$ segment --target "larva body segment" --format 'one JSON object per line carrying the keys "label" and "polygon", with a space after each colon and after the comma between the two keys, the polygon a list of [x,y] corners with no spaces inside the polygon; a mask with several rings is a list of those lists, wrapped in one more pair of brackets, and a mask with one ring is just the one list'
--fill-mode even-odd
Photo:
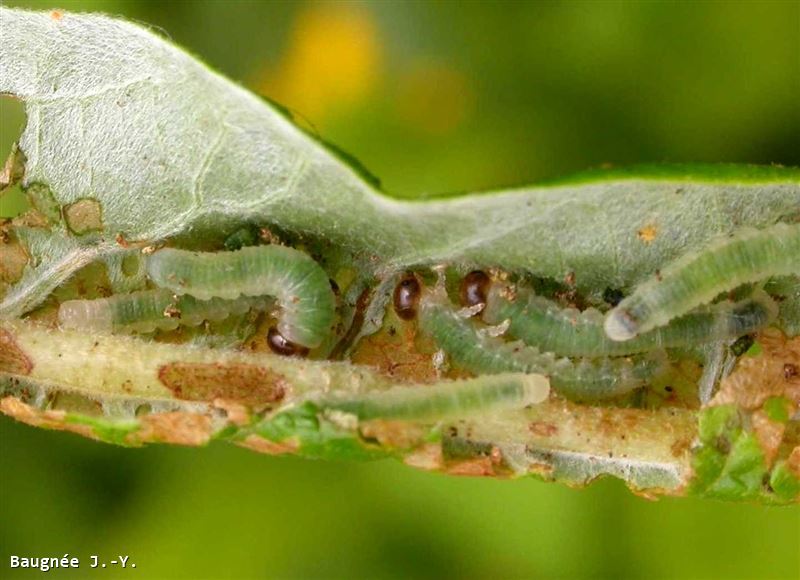
{"label": "larva body segment", "polygon": [[757,292],[750,298],[734,303],[726,302],[703,308],[674,320],[667,326],[653,330],[628,341],[620,342],[612,340],[605,334],[603,313],[593,308],[582,311],[572,308],[564,308],[553,301],[537,295],[532,290],[518,289],[511,291],[507,285],[495,283],[489,293],[483,317],[488,324],[499,324],[509,320],[508,334],[542,350],[570,357],[592,357],[621,356],[652,351],[664,348],[684,347],[703,343],[734,339],[762,328],[771,322],[777,314],[777,305],[765,292]]}
{"label": "larva body segment", "polygon": [[790,337],[800,336],[800,294],[797,294],[792,297],[785,300],[781,303],[780,312],[780,318],[783,330]]}
{"label": "larva body segment", "polygon": [[606,333],[612,340],[625,341],[667,323],[701,305],[709,303],[719,294],[747,283],[757,282],[773,276],[794,275],[800,272],[800,223],[790,224],[779,223],[763,230],[746,230],[732,238],[717,243],[699,252],[690,254],[672,264],[634,290],[633,294],[625,299],[607,315],[604,326]]}
{"label": "larva body segment", "polygon": [[604,399],[624,394],[640,386],[657,371],[660,365],[657,361],[646,359],[635,360],[623,358],[594,360],[582,359],[576,362],[517,342],[509,343],[480,331],[470,320],[464,318],[451,306],[442,292],[436,291],[425,295],[421,303],[420,320],[421,328],[462,368],[476,374],[493,374],[507,372],[518,372],[544,374],[550,378],[551,386],[560,393],[571,398],[584,399]]}
{"label": "larva body segment", "polygon": [[148,275],[154,283],[177,294],[187,294],[205,300],[216,297],[232,300],[242,296],[275,296],[281,311],[277,327],[282,336],[294,343],[310,348],[318,346],[331,330],[335,313],[335,299],[327,274],[311,257],[293,248],[275,245],[242,248],[232,252],[194,252],[169,248],[158,251],[147,257],[146,268]]}
{"label": "larva body segment", "polygon": [[106,298],[91,300],[73,300],[62,303],[59,309],[59,326],[65,329],[94,331],[104,333],[151,332],[157,330],[172,330],[180,326],[196,326],[205,321],[222,321],[232,314],[241,314],[253,307],[264,307],[264,300],[244,296],[235,300],[223,300],[216,297],[206,301],[197,299],[188,295],[179,296],[165,289],[157,289],[116,295]]}
{"label": "larva body segment", "polygon": [[779,303],[779,308],[778,323],[782,330],[790,337],[800,336],[800,276],[776,278],[769,281],[765,288],[765,290],[778,297]]}
{"label": "larva body segment", "polygon": [[507,373],[421,386],[398,386],[385,391],[367,394],[356,398],[323,400],[323,407],[353,414],[362,420],[375,419],[418,419],[429,418],[438,419],[451,416],[463,416],[501,409],[518,408],[541,402],[547,398],[549,391],[549,380],[542,375]]}

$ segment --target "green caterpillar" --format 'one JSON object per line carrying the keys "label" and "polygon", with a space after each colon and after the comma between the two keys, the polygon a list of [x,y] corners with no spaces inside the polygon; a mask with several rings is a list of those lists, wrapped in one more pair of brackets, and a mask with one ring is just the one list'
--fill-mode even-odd
{"label": "green caterpillar", "polygon": [[607,315],[604,326],[606,333],[612,340],[621,341],[629,340],[654,328],[666,325],[669,321],[690,311],[700,305],[709,303],[720,294],[747,283],[758,282],[773,276],[794,275],[800,272],[800,224],[779,223],[762,230],[749,229],[696,253],[691,253],[671,264],[635,289],[632,295],[626,298]]}
{"label": "green caterpillar", "polygon": [[443,291],[437,289],[424,295],[421,300],[419,318],[421,328],[461,367],[476,374],[510,372],[538,373],[549,376],[553,389],[570,398],[585,399],[601,399],[615,397],[629,392],[641,386],[658,371],[660,363],[651,359],[607,358],[598,360],[582,359],[576,362],[517,342],[509,343],[480,331],[470,320],[464,318],[452,307]]}
{"label": "green caterpillar", "polygon": [[576,309],[564,309],[554,302],[525,289],[511,289],[506,285],[497,283],[489,290],[483,317],[488,324],[498,324],[509,320],[508,334],[542,350],[572,357],[595,357],[628,355],[665,348],[680,347],[734,339],[761,329],[774,320],[777,314],[777,305],[765,292],[757,292],[750,298],[735,303],[725,302],[701,309],[674,320],[667,325],[624,342],[613,341],[606,335],[603,327],[604,317],[599,310],[591,308],[582,312]]}
{"label": "green caterpillar", "polygon": [[263,308],[265,304],[264,300],[247,297],[231,300],[215,298],[208,300],[199,300],[188,295],[179,296],[165,289],[157,289],[116,295],[106,298],[91,300],[73,300],[62,303],[59,308],[59,326],[66,329],[89,330],[104,333],[128,333],[132,332],[147,333],[157,330],[172,330],[180,326],[196,326],[205,321],[222,321],[232,314],[242,314],[254,307]]}
{"label": "green caterpillar", "polygon": [[295,249],[276,245],[246,247],[233,252],[195,252],[173,249],[161,249],[146,258],[146,273],[156,285],[181,295],[188,294],[204,301],[215,297],[231,300],[244,296],[274,296],[280,309],[280,318],[276,329],[281,336],[292,343],[308,348],[317,347],[331,331],[335,313],[335,299],[327,274],[311,257]]}
{"label": "green caterpillar", "polygon": [[[696,381],[702,405],[737,362],[737,349],[707,341],[726,340],[768,324],[779,301],[778,330],[800,334],[800,293],[797,289],[800,216],[800,171],[796,168],[713,165],[644,166],[587,173],[520,188],[411,201],[394,198],[268,102],[214,72],[164,39],[134,24],[95,15],[27,12],[0,7],[0,93],[25,101],[28,122],[0,177],[0,191],[18,183],[30,199],[32,211],[0,225],[0,393],[4,411],[37,424],[67,426],[102,438],[111,422],[135,429],[126,445],[178,435],[198,441],[230,437],[257,448],[308,453],[304,436],[324,440],[331,416],[337,433],[329,447],[338,449],[352,418],[427,418],[445,428],[457,424],[461,415],[491,411],[470,425],[496,424],[486,435],[464,434],[541,475],[585,481],[603,473],[625,474],[641,490],[690,490],[698,477],[725,488],[745,485],[762,495],[789,497],[797,485],[785,469],[796,438],[796,412],[778,395],[762,410],[787,435],[776,454],[726,432],[759,421],[749,408],[730,409],[733,420],[703,424],[715,409],[695,409],[684,390]],[[484,281],[492,270],[561,291],[576,303],[596,304],[605,290],[633,293],[605,318],[595,311],[561,311],[535,299],[506,304],[484,298]],[[261,321],[242,314],[181,334],[179,347],[145,337],[94,336],[93,332],[144,332],[223,317],[274,296],[279,323],[267,331],[267,347],[288,356],[314,349],[311,362],[262,353]],[[486,310],[486,321],[508,321],[507,333],[460,315],[441,290],[423,291],[432,270],[465,273],[464,315]],[[312,417],[270,441],[240,438],[276,409],[319,402]],[[429,364],[427,342],[413,339],[418,324],[458,368],[478,377],[424,387],[403,383],[402,371],[413,381],[431,379],[440,357]],[[555,400],[521,413],[494,412],[544,400],[547,380],[564,396],[590,400],[613,398],[645,385],[653,387],[640,399],[584,406]],[[58,317],[64,332],[47,329],[55,303],[93,284],[111,291],[112,299],[61,303]],[[675,397],[662,395],[660,348],[676,344],[668,354],[680,381]],[[770,278],[765,291],[735,305],[718,294]],[[598,419],[600,439],[639,439],[635,445],[590,441],[584,426]],[[797,376],[796,364],[775,357],[778,382]],[[539,413],[560,436],[533,433],[531,420]],[[302,251],[277,246],[239,248],[276,239],[297,245]],[[155,416],[133,419],[140,406]],[[707,354],[701,377],[696,355]],[[775,463],[771,478],[759,466]],[[705,465],[688,463],[707,452]],[[396,317],[383,311],[393,299]],[[628,409],[638,402],[658,409]],[[191,247],[229,252],[195,253]]]}
{"label": "green caterpillar", "polygon": [[415,387],[399,386],[388,390],[345,399],[324,399],[320,402],[323,407],[356,415],[360,419],[403,419],[440,418],[466,415],[508,408],[518,408],[541,402],[546,399],[549,391],[549,381],[543,375],[529,374],[522,375],[506,373]]}

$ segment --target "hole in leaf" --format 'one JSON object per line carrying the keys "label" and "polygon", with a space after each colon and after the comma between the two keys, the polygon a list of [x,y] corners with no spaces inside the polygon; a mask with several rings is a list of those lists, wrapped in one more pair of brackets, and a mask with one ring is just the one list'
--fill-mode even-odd
{"label": "hole in leaf", "polygon": [[[23,101],[5,96],[0,96],[0,172],[2,172],[6,162],[12,153],[14,145],[20,137],[26,122]],[[0,194],[0,218],[13,218],[30,208],[28,202],[19,184],[16,184]]]}

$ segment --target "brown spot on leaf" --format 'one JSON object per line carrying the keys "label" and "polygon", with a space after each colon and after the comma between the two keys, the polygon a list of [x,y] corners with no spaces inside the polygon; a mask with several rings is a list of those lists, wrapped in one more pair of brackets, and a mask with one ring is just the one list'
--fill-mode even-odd
{"label": "brown spot on leaf", "polygon": [[228,420],[235,424],[235,425],[242,426],[248,425],[252,417],[247,406],[235,401],[230,401],[226,399],[215,399],[212,403],[214,407],[222,410],[226,413]]}
{"label": "brown spot on leaf", "polygon": [[758,441],[764,453],[765,459],[768,467],[772,466],[775,460],[784,435],[785,425],[779,422],[770,420],[764,411],[759,410],[752,414],[752,427]]}
{"label": "brown spot on leaf", "polygon": [[530,463],[528,466],[528,472],[534,475],[537,475],[543,478],[547,479],[551,478],[555,468],[551,465],[546,463],[540,463]]}
{"label": "brown spot on leaf", "polygon": [[658,229],[655,225],[649,224],[637,231],[637,236],[643,243],[648,244],[652,243],[656,238],[658,234]]}
{"label": "brown spot on leaf", "polygon": [[558,433],[558,429],[557,425],[550,423],[538,421],[536,422],[531,422],[528,427],[531,432],[536,435],[543,437],[550,437]]}
{"label": "brown spot on leaf", "polygon": [[21,422],[32,426],[72,432],[93,439],[99,439],[90,426],[82,424],[66,422],[67,412],[58,410],[40,410],[23,402],[13,396],[8,396],[0,400],[0,412],[5,414]]}
{"label": "brown spot on leaf", "polygon": [[636,496],[649,501],[654,502],[658,500],[660,496],[674,495],[678,496],[683,494],[683,486],[672,489],[658,488],[640,489],[630,486],[629,487],[630,491]]}
{"label": "brown spot on leaf", "polygon": [[0,282],[13,284],[19,281],[29,261],[29,255],[23,246],[17,241],[7,237],[3,240],[0,240]]}
{"label": "brown spot on leaf", "polygon": [[[377,367],[381,373],[400,381],[413,382],[427,382],[436,379],[436,372],[431,358],[437,347],[430,338],[417,333],[415,324],[399,323],[393,326],[392,321],[397,319],[393,310],[386,313],[393,318],[378,332],[360,340],[350,357],[351,363]],[[394,328],[394,332],[389,332],[389,327]]]}
{"label": "brown spot on leaf", "polygon": [[787,467],[800,479],[800,446],[795,446],[790,453],[787,462]]}
{"label": "brown spot on leaf", "polygon": [[670,448],[673,457],[678,458],[684,457],[691,447],[692,441],[689,439],[676,439]]}
{"label": "brown spot on leaf", "polygon": [[210,417],[204,414],[176,411],[174,412],[158,413],[147,415],[141,418],[139,430],[129,435],[130,443],[149,442],[162,442],[180,445],[195,446],[206,445],[212,436],[212,426]]}
{"label": "brown spot on leaf", "polygon": [[449,464],[446,469],[446,473],[453,475],[490,477],[499,475],[495,470],[495,465],[492,460],[492,457],[482,457],[454,462]]}
{"label": "brown spot on leaf", "polygon": [[411,453],[405,456],[403,460],[405,464],[415,468],[431,471],[441,470],[444,462],[441,444],[437,443],[430,443],[423,446]]}
{"label": "brown spot on leaf", "polygon": [[237,445],[262,453],[272,455],[276,455],[289,454],[297,452],[300,445],[293,441],[287,441],[279,443],[274,442],[254,434],[250,434],[242,441],[237,442]]}
{"label": "brown spot on leaf", "polygon": [[487,455],[464,460],[458,460],[449,462],[446,468],[446,473],[453,475],[480,476],[486,476],[501,477],[508,474],[507,469],[503,465],[503,454],[499,447],[493,445]]}
{"label": "brown spot on leaf", "polygon": [[35,209],[31,209],[13,218],[12,222],[15,227],[42,228],[48,227],[49,223],[46,216]]}
{"label": "brown spot on leaf", "polygon": [[409,449],[421,443],[427,434],[427,430],[423,426],[411,424],[405,421],[375,420],[361,423],[360,430],[362,437],[375,440],[383,447],[402,449]]}
{"label": "brown spot on leaf", "polygon": [[24,352],[17,344],[12,334],[5,330],[0,329],[0,371],[11,374],[22,375],[29,375],[33,367],[33,363]]}
{"label": "brown spot on leaf", "polygon": [[99,202],[94,199],[83,199],[64,207],[64,217],[69,228],[75,234],[80,235],[95,231],[101,231],[103,227],[102,218],[102,208]]}
{"label": "brown spot on leaf", "polygon": [[230,363],[173,363],[162,366],[159,370],[159,379],[179,399],[202,401],[211,401],[219,399],[257,406],[278,402],[282,400],[287,392],[283,375],[264,367],[250,364],[232,362]]}
{"label": "brown spot on leaf", "polygon": [[740,359],[733,373],[723,380],[719,391],[710,404],[714,405],[735,404],[745,409],[754,410],[760,408],[769,397],[786,397],[796,406],[800,406],[800,376],[786,371],[787,367],[800,367],[800,337],[789,340],[777,330],[767,330],[757,338],[763,350],[758,356],[747,356]]}
{"label": "brown spot on leaf", "polygon": [[63,17],[63,12],[59,10],[52,10],[49,15],[52,20],[56,21],[60,21]]}

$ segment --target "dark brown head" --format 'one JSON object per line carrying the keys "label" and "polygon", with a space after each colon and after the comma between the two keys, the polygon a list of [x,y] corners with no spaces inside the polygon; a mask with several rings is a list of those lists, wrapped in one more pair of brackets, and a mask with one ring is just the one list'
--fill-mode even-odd
{"label": "dark brown head", "polygon": [[415,275],[409,273],[402,278],[397,285],[394,292],[393,299],[394,310],[401,319],[407,320],[411,320],[415,318],[417,314],[421,292],[421,286],[419,281]]}
{"label": "dark brown head", "polygon": [[466,275],[462,281],[460,289],[460,298],[463,306],[470,307],[486,304],[488,294],[491,283],[490,277],[484,272],[479,270],[475,270]]}
{"label": "dark brown head", "polygon": [[267,344],[274,353],[287,356],[297,356],[302,357],[307,355],[309,351],[308,348],[294,343],[285,338],[275,327],[271,327],[268,332],[267,337]]}

